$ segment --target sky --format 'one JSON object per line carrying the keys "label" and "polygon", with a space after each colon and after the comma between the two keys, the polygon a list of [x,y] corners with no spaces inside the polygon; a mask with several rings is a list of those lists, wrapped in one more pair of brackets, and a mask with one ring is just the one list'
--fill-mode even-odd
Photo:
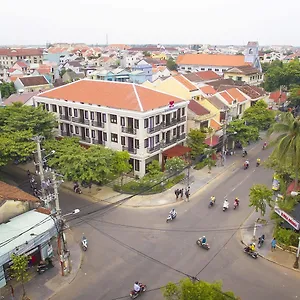
{"label": "sky", "polygon": [[141,44],[222,44],[243,45],[252,40],[258,41],[260,45],[287,45],[300,46],[299,22],[300,0],[254,0],[250,1],[242,0],[147,0],[52,0],[48,1],[34,0],[0,0],[0,45],[43,45],[48,42],[80,42],[90,44],[106,44],[106,35],[108,35],[108,43]]}

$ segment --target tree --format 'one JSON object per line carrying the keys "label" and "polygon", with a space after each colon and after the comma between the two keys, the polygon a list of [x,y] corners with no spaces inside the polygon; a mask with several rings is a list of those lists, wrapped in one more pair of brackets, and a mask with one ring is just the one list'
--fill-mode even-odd
{"label": "tree", "polygon": [[289,94],[288,101],[290,101],[290,105],[289,106],[295,107],[300,106],[300,86],[295,86],[297,87],[293,87],[290,91]]}
{"label": "tree", "polygon": [[143,55],[146,57],[150,57],[151,55],[152,54],[148,51],[143,51]]}
{"label": "tree", "polygon": [[167,65],[166,63],[168,69],[171,71],[176,71],[178,67],[175,61],[171,56],[167,61]]}
{"label": "tree", "polygon": [[266,211],[266,204],[268,204],[270,208],[271,206],[273,194],[272,190],[270,190],[267,186],[260,184],[255,184],[257,185],[253,185],[250,189],[250,193],[249,198],[250,196],[250,202],[249,206],[255,208],[256,212],[260,211],[262,216],[264,216]]}
{"label": "tree", "polygon": [[194,159],[204,153],[204,149],[208,146],[204,143],[206,136],[206,134],[199,129],[191,129],[189,133],[188,132],[187,143],[188,147],[192,148],[191,149],[191,157]]}
{"label": "tree", "polygon": [[30,257],[29,257],[25,255],[17,255],[13,254],[11,257],[13,263],[11,267],[10,267],[12,271],[12,277],[16,278],[17,281],[21,282],[23,291],[23,300],[26,296],[26,293],[24,285],[24,283],[28,281],[29,279],[29,275],[27,270],[28,268],[28,264]]}
{"label": "tree", "polygon": [[48,138],[52,136],[53,129],[56,125],[56,120],[54,115],[46,111],[41,107],[36,108],[31,106],[26,106],[20,103],[17,103],[10,106],[3,107],[0,111],[0,166],[5,165],[10,161],[17,158],[21,160],[31,155],[36,146],[32,139],[33,135],[42,135]]}
{"label": "tree", "polygon": [[273,111],[268,109],[266,102],[264,100],[260,100],[253,106],[252,106],[245,110],[243,117],[243,120],[245,120],[247,124],[255,127],[259,129],[260,130],[265,130],[269,128],[270,126],[274,121],[274,115]]}
{"label": "tree", "polygon": [[240,142],[244,145],[246,145],[248,141],[253,141],[258,139],[259,137],[259,133],[258,128],[254,127],[255,126],[246,125],[244,120],[240,119],[238,119],[231,122],[230,123],[227,128],[227,132],[233,134],[235,140]]}
{"label": "tree", "polygon": [[165,164],[165,169],[166,169],[168,173],[172,174],[176,173],[175,174],[183,170],[187,164],[188,163],[181,158],[179,157],[168,158]]}
{"label": "tree", "polygon": [[275,138],[274,142],[276,146],[272,153],[273,157],[279,160],[283,164],[287,164],[292,162],[293,169],[295,173],[295,181],[296,187],[298,184],[299,173],[300,161],[300,121],[299,117],[295,118],[293,116],[291,113],[286,113],[281,115],[280,122],[274,123],[267,134],[271,135],[273,133],[279,133],[279,135]]}
{"label": "tree", "polygon": [[159,163],[159,161],[155,160],[153,160],[147,167],[148,174],[151,176],[155,176],[161,173],[161,167]]}
{"label": "tree", "polygon": [[232,292],[222,292],[222,283],[220,282],[209,283],[204,281],[199,281],[193,282],[188,278],[181,280],[177,286],[175,283],[170,282],[162,289],[163,295],[166,300],[220,300],[237,299]]}
{"label": "tree", "polygon": [[63,67],[59,73],[59,74],[62,79],[63,75],[67,72],[67,70]]}
{"label": "tree", "polygon": [[112,161],[112,168],[114,173],[116,174],[120,174],[121,176],[121,185],[123,185],[124,174],[129,173],[132,168],[132,167],[129,163],[130,156],[128,152],[124,151],[117,151],[116,153],[115,151]]}
{"label": "tree", "polygon": [[12,94],[16,93],[16,90],[14,86],[14,83],[12,82],[8,83],[4,82],[0,84],[0,91],[1,95],[3,98],[7,98]]}

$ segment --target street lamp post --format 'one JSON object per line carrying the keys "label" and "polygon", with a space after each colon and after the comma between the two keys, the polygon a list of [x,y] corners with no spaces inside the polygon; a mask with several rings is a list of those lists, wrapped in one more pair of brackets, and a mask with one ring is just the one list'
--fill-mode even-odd
{"label": "street lamp post", "polygon": [[300,246],[300,237],[297,239],[299,239],[297,252],[296,254],[296,258],[295,262],[293,266],[293,268],[298,269],[299,269],[299,260]]}
{"label": "street lamp post", "polygon": [[227,135],[227,129],[228,113],[228,108],[226,107],[224,108],[225,112],[225,116],[223,124],[223,129],[222,146],[222,155],[221,159],[222,165],[224,164],[225,160],[225,147]]}

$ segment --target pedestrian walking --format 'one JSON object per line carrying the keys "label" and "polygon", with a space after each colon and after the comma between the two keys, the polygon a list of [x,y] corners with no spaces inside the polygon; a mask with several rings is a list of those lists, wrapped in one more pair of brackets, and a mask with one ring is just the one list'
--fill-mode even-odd
{"label": "pedestrian walking", "polygon": [[180,191],[178,190],[180,189],[176,189],[175,191],[176,201],[178,199]]}
{"label": "pedestrian walking", "polygon": [[183,196],[184,192],[183,187],[180,191],[181,199],[183,199]]}
{"label": "pedestrian walking", "polygon": [[89,193],[91,193],[92,182],[91,181],[88,183]]}
{"label": "pedestrian walking", "polygon": [[187,188],[185,192],[186,200],[188,203],[190,194],[189,192],[189,188]]}
{"label": "pedestrian walking", "polygon": [[31,175],[31,174],[29,170],[27,170],[27,175],[30,179]]}
{"label": "pedestrian walking", "polygon": [[276,246],[277,242],[275,238],[273,238],[271,242],[271,250],[272,252],[276,250]]}

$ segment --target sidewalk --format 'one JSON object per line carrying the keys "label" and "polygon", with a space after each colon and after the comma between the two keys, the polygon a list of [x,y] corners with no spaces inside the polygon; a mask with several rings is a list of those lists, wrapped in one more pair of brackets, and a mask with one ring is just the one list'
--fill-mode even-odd
{"label": "sidewalk", "polygon": [[[268,209],[264,217],[261,216],[260,212],[253,212],[247,219],[242,226],[244,228],[240,230],[241,240],[244,245],[248,244],[253,241],[253,234],[255,221],[259,218],[264,219],[268,222],[264,225],[258,225],[256,232],[256,238],[257,240],[260,235],[265,234],[265,241],[261,248],[257,250],[260,256],[265,259],[271,262],[286,268],[294,270],[299,272],[299,270],[294,269],[293,266],[296,258],[295,254],[288,252],[282,250],[277,246],[276,250],[272,252],[271,249],[271,242],[273,238],[273,233],[274,227],[273,222],[274,221],[270,220],[271,209]],[[256,245],[257,247],[257,241],[256,239]]]}
{"label": "sidewalk", "polygon": [[[32,272],[33,276],[29,282],[25,283],[25,288],[27,296],[32,300],[49,299],[62,289],[64,288],[74,280],[80,268],[82,259],[82,252],[79,243],[75,241],[73,236],[71,230],[66,230],[65,233],[67,238],[68,244],[68,248],[71,254],[71,270],[70,274],[64,277],[61,274],[61,269],[59,260],[55,250],[55,256],[53,260],[54,264],[54,268],[51,269],[40,275],[37,274],[33,268]],[[17,300],[22,298],[22,288],[21,284],[13,280],[8,282],[7,286],[3,287],[0,291],[0,295],[6,300],[10,300],[12,299],[10,287],[10,283],[14,289],[14,299]]]}

